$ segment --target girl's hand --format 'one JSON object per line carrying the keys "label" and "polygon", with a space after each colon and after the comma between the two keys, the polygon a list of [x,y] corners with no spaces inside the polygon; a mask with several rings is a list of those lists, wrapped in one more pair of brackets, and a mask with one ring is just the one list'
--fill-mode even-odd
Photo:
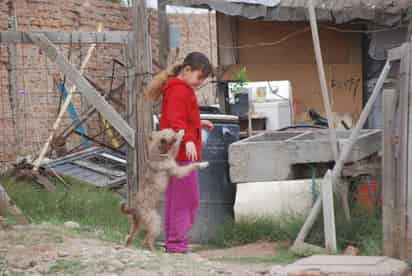
{"label": "girl's hand", "polygon": [[210,131],[214,129],[214,125],[211,121],[207,120],[201,120],[201,126],[207,130]]}
{"label": "girl's hand", "polygon": [[190,141],[186,143],[185,147],[186,151],[186,155],[189,160],[192,161],[196,161],[197,159],[197,152],[196,147],[194,143],[195,142]]}

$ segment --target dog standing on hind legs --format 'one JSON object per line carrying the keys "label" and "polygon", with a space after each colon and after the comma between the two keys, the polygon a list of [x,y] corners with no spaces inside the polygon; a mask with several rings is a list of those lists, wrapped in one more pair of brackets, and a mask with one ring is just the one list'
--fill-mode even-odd
{"label": "dog standing on hind legs", "polygon": [[180,130],[177,134],[173,129],[164,129],[160,131],[154,131],[149,138],[148,145],[148,164],[144,179],[144,183],[140,183],[138,193],[132,196],[130,209],[124,202],[121,206],[121,211],[130,216],[130,230],[126,240],[126,246],[129,246],[133,241],[139,229],[145,230],[145,236],[142,245],[153,251],[155,241],[160,233],[161,225],[161,218],[157,211],[159,204],[161,193],[165,191],[169,182],[171,176],[183,177],[188,175],[194,170],[202,169],[208,167],[208,162],[203,162],[193,163],[184,166],[180,166],[176,163],[175,159],[178,153],[180,145],[184,135],[184,130]]}

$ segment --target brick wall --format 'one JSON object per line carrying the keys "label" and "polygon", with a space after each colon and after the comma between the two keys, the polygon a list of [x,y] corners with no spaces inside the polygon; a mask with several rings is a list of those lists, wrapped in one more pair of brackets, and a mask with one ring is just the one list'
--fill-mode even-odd
{"label": "brick wall", "polygon": [[[60,100],[55,85],[54,79],[62,77],[56,68],[36,46],[28,44],[17,46],[17,94],[13,95],[9,94],[9,75],[7,70],[9,65],[8,45],[0,44],[0,172],[18,156],[31,155],[35,158],[48,136],[57,115]],[[130,20],[128,10],[118,4],[97,0],[68,0],[64,1],[46,0],[15,0],[19,31],[94,31],[99,22],[104,23],[104,30],[130,30]],[[212,30],[212,43],[216,43],[215,22],[214,14],[204,14],[195,16],[191,14],[168,15],[170,23],[178,26],[182,35],[181,46],[177,60],[181,60],[189,51],[200,51],[206,54],[216,63],[216,48],[211,46],[208,31]],[[110,87],[111,81],[113,58],[124,62],[124,56],[123,45],[113,45],[99,44],[96,49],[84,73],[107,91]],[[89,45],[72,44],[59,46],[69,60],[79,66],[86,54]],[[153,55],[157,60],[159,39],[157,20],[157,11],[149,10],[150,33],[152,38],[152,47]],[[9,11],[8,1],[1,1],[0,6],[0,31],[8,30],[8,23],[7,19]],[[214,103],[214,95],[212,86],[207,86],[199,94],[199,103]],[[93,136],[102,131],[103,127],[96,115],[88,123],[89,135]],[[74,98],[75,109],[80,113],[90,106],[77,92]],[[125,70],[117,65],[112,87],[118,87],[124,80]],[[114,97],[124,105],[113,104],[116,110],[124,114],[126,94],[122,93]],[[75,135],[68,138],[68,149],[73,148],[81,142]],[[70,117],[66,114],[59,130],[63,129],[72,123]],[[109,141],[107,136],[99,139]],[[66,86],[70,87],[71,83],[67,81]]]}

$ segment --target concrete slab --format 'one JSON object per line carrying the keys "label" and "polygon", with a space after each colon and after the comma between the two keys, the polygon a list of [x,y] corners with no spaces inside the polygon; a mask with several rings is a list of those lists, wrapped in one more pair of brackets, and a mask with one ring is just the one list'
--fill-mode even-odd
{"label": "concrete slab", "polygon": [[318,255],[299,260],[293,264],[287,266],[282,270],[272,275],[281,276],[293,276],[304,275],[309,272],[318,274],[315,275],[342,276],[346,275],[349,276],[406,276],[408,272],[408,266],[405,262],[387,257],[352,256],[343,256]]}
{"label": "concrete slab", "polygon": [[[233,183],[244,183],[255,182],[276,181],[294,179],[292,165],[298,164],[319,163],[326,163],[334,160],[333,154],[331,149],[327,131],[321,130],[322,131],[292,132],[268,132],[234,143],[229,146],[229,154],[230,176]],[[347,161],[354,162],[363,159],[380,150],[382,142],[380,130],[362,130],[360,136],[356,141],[354,148]],[[351,131],[337,131],[338,141],[338,150],[341,151],[343,147],[348,141]]]}

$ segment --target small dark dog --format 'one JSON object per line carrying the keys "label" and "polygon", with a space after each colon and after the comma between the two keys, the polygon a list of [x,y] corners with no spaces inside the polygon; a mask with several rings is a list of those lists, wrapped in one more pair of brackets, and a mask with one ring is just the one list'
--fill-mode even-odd
{"label": "small dark dog", "polygon": [[131,244],[139,228],[145,231],[145,237],[143,243],[148,249],[154,250],[154,244],[155,240],[160,233],[161,225],[161,219],[157,211],[161,193],[166,190],[170,176],[185,177],[194,170],[202,169],[208,167],[208,162],[193,163],[185,166],[178,166],[175,160],[184,134],[183,129],[177,133],[170,129],[165,129],[153,132],[148,142],[149,153],[147,170],[145,176],[144,183],[140,183],[139,190],[136,195],[132,196],[131,206],[129,209],[124,202],[121,206],[121,211],[131,217],[131,222],[130,231],[126,241],[127,247]]}

